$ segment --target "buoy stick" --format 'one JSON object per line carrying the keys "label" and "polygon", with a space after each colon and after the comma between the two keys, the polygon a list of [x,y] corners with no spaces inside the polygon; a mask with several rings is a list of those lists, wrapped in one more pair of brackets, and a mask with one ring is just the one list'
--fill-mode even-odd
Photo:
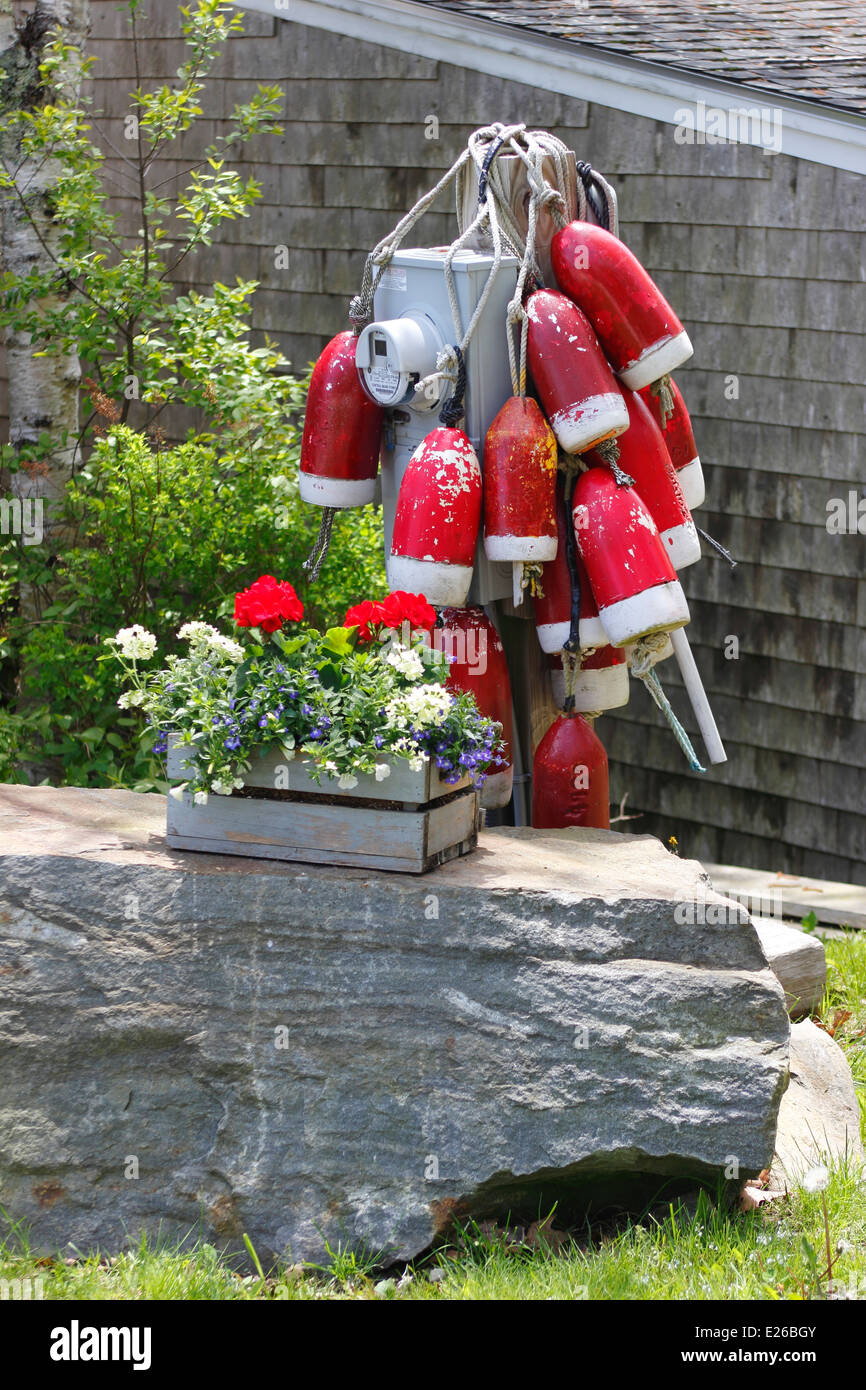
{"label": "buoy stick", "polygon": [[715,720],[683,627],[670,632],[675,655],[711,764],[719,764],[727,761],[727,756],[718,731]]}

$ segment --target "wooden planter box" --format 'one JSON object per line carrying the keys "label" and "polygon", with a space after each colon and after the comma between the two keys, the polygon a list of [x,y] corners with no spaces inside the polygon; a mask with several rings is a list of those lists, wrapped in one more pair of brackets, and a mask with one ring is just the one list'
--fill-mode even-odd
{"label": "wooden planter box", "polygon": [[[253,762],[243,790],[228,796],[210,795],[206,804],[195,805],[190,794],[167,797],[167,842],[171,848],[292,861],[389,870],[419,874],[477,847],[478,797],[470,778],[448,785],[429,762],[417,773],[403,759],[391,763],[391,776],[379,783],[371,776],[360,777],[352,792],[340,790],[335,779],[323,778],[318,786],[309,775],[309,760],[298,758],[288,761],[278,749]],[[191,751],[170,741],[167,756],[168,779],[176,783],[188,780]]]}

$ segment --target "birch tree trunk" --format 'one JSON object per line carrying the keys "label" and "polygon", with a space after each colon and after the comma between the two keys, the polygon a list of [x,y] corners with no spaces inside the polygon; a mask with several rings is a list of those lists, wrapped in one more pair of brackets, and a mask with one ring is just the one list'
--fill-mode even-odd
{"label": "birch tree trunk", "polygon": [[[20,469],[11,476],[12,496],[42,500],[43,554],[50,560],[62,550],[65,538],[60,520],[60,502],[72,469],[78,426],[80,370],[77,355],[34,357],[28,333],[8,332],[6,341],[9,385],[10,443],[17,449],[37,444],[43,435],[51,435],[51,446],[40,454],[38,465]],[[0,0],[0,109],[5,113],[50,102],[53,90],[44,87],[38,70],[46,43],[55,32],[75,49],[69,61],[54,81],[77,93],[80,86],[82,49],[89,27],[89,0],[38,0],[34,9],[24,13],[10,0]],[[2,152],[6,169],[18,169],[17,185],[26,192],[26,204],[10,192],[2,197],[2,266],[14,276],[24,275],[36,264],[47,270],[61,230],[52,217],[50,194],[56,171],[49,160],[40,167],[33,161],[22,161],[20,149],[7,147]],[[21,593],[21,615],[33,621],[39,617],[41,596],[32,591]]]}

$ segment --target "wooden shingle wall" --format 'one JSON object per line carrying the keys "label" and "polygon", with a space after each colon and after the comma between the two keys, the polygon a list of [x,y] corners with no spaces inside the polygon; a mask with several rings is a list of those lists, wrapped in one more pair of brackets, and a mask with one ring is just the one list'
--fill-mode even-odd
{"label": "wooden shingle wall", "polygon": [[[236,99],[256,81],[279,81],[287,92],[284,135],[257,141],[249,171],[263,182],[264,200],[250,219],[230,224],[219,245],[199,255],[189,282],[207,289],[214,279],[259,278],[255,325],[276,337],[299,371],[345,322],[347,300],[357,287],[364,253],[454,158],[474,125],[513,118],[555,131],[614,182],[620,195],[622,233],[677,308],[695,342],[695,357],[678,377],[690,406],[708,481],[708,502],[697,521],[736,555],[737,570],[710,555],[683,576],[693,615],[690,634],[727,747],[730,762],[703,778],[691,774],[643,689],[635,686],[629,706],[597,726],[610,754],[613,801],[629,792],[628,810],[644,813],[625,828],[676,837],[683,855],[866,883],[866,587],[863,536],[827,534],[827,500],[863,494],[866,381],[866,188],[862,177],[748,147],[678,145],[672,127],[469,71],[451,66],[247,11],[246,37],[233,40],[222,65],[217,105],[187,138],[184,153],[194,158]],[[121,10],[96,0],[91,51],[99,60],[94,88],[106,135],[121,147],[134,66]],[[149,0],[144,78],[170,78],[181,60],[175,0]],[[422,223],[414,245],[451,240],[455,224],[448,202]],[[689,730],[694,728],[670,661],[658,670]],[[289,247],[289,269],[277,269],[279,247]]]}

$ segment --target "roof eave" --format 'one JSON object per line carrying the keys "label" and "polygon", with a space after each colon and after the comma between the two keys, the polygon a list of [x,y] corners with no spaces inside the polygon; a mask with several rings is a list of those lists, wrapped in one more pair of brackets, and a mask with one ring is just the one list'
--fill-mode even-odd
{"label": "roof eave", "polygon": [[[277,17],[464,67],[674,125],[682,124],[682,111],[703,106],[738,109],[746,105],[781,113],[781,150],[776,152],[859,173],[866,173],[866,116],[764,88],[623,55],[596,45],[559,38],[522,27],[465,15],[412,0],[291,0],[285,14]],[[241,0],[241,7],[274,14],[274,0]],[[762,137],[743,142],[762,146]]]}

